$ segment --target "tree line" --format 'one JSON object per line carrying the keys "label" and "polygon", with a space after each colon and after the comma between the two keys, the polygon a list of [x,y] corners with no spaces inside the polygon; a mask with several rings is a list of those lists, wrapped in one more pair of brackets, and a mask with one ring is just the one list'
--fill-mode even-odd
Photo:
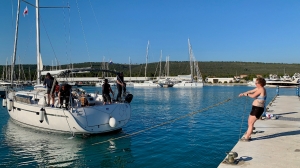
{"label": "tree line", "polygon": [[[232,77],[238,75],[248,75],[247,79],[251,79],[257,75],[260,75],[267,78],[270,74],[276,74],[280,76],[287,74],[291,76],[295,73],[300,72],[300,64],[273,63],[251,62],[227,62],[223,61],[217,62],[216,61],[202,62],[199,61],[198,64],[201,74],[203,78],[210,77]],[[106,62],[106,69],[118,71],[122,71],[124,74],[124,76],[130,76],[130,67],[131,69],[131,77],[145,77],[145,64],[121,64],[115,63],[111,64]],[[190,69],[190,61],[169,61],[169,72],[170,76],[185,75],[191,74]],[[166,62],[161,62],[161,67],[159,62],[147,63],[147,72],[146,77],[152,77],[165,76],[167,70],[165,67]],[[21,69],[20,78],[24,80],[25,77],[27,80],[32,79],[32,80],[36,79],[36,65],[32,64],[23,64]],[[98,68],[103,68],[103,62],[85,62],[83,63],[76,63],[72,65],[62,65],[58,68],[64,69],[72,67],[75,68],[91,67]],[[77,77],[101,77],[103,73],[94,72],[89,73],[81,74],[76,74]],[[3,65],[0,69],[0,73],[1,79],[5,78],[5,73],[2,72],[7,68]],[[18,64],[15,67],[15,78],[19,79],[18,78],[19,73],[18,70]],[[50,70],[53,68],[50,66],[44,66],[44,70]],[[30,68],[30,74],[28,73]],[[111,76],[115,76],[112,73]]]}

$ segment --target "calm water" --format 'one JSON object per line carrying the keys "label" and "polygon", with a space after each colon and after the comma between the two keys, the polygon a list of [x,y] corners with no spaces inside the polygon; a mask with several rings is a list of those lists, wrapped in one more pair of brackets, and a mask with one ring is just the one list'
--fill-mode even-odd
{"label": "calm water", "polygon": [[[225,152],[231,150],[239,138],[243,116],[245,117],[242,128],[242,132],[246,131],[247,119],[251,106],[252,100],[249,98],[238,98],[237,95],[242,92],[252,89],[251,87],[243,86],[207,86],[199,89],[161,88],[145,89],[127,88],[135,96],[131,104],[132,110],[131,121],[123,128],[122,132],[105,135],[97,135],[86,137],[79,135],[73,138],[67,134],[60,134],[41,131],[19,125],[11,121],[6,109],[2,108],[2,101],[1,99],[0,116],[1,131],[0,138],[1,142],[0,149],[0,166],[13,167],[21,166],[36,167],[198,167],[213,168],[218,166],[225,156]],[[194,115],[151,129],[129,137],[94,145],[93,144],[117,137],[134,133],[180,117],[192,112],[199,112]],[[295,95],[295,88],[279,90],[281,95]],[[268,103],[275,95],[275,88],[267,88],[268,96]],[[93,91],[101,88],[89,87],[85,87],[86,90]],[[222,105],[215,105],[227,99],[232,99]],[[204,111],[200,110],[214,105],[216,106]]]}

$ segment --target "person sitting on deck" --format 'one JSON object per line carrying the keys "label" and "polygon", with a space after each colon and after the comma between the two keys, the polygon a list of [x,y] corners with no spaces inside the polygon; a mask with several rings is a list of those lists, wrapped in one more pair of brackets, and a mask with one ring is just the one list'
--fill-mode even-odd
{"label": "person sitting on deck", "polygon": [[67,84],[63,84],[60,89],[58,94],[59,100],[59,104],[60,104],[59,108],[63,107],[63,103],[64,103],[63,101],[65,100],[65,108],[68,109],[69,101],[70,101],[71,85]]}
{"label": "person sitting on deck", "polygon": [[106,79],[105,78],[104,83],[102,86],[102,93],[103,101],[104,101],[103,105],[105,105],[108,100],[108,103],[111,104],[111,98],[109,93],[111,92],[113,95],[114,97],[114,94],[110,86],[110,84],[108,84],[108,79]]}

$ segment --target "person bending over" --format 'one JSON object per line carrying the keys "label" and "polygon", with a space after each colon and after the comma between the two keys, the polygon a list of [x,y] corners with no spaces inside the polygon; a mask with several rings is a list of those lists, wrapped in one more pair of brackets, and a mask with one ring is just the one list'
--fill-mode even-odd
{"label": "person bending over", "polygon": [[63,84],[60,89],[59,94],[59,98],[60,108],[63,107],[64,99],[65,101],[65,108],[68,109],[70,98],[71,86],[68,84]]}

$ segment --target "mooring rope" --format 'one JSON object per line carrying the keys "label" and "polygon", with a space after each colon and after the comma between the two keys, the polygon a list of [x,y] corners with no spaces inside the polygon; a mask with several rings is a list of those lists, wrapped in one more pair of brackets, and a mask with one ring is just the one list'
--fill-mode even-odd
{"label": "mooring rope", "polygon": [[246,107],[248,100],[247,102],[248,98],[246,97],[244,108],[244,111],[241,124],[240,129],[239,140],[241,137],[241,133],[244,120],[244,118],[246,111]]}
{"label": "mooring rope", "polygon": [[95,145],[105,143],[110,141],[124,138],[139,134],[146,131],[162,126],[168,124],[172,123],[176,121],[187,117],[192,116],[201,112],[207,111],[207,110],[220,105],[225,103],[231,100],[232,99],[228,99],[224,101],[218,103],[202,109],[194,112],[189,113],[180,117],[167,121],[160,124],[155,125],[153,126],[139,131],[129,134],[115,138],[113,138],[100,142],[98,142],[91,145]]}

